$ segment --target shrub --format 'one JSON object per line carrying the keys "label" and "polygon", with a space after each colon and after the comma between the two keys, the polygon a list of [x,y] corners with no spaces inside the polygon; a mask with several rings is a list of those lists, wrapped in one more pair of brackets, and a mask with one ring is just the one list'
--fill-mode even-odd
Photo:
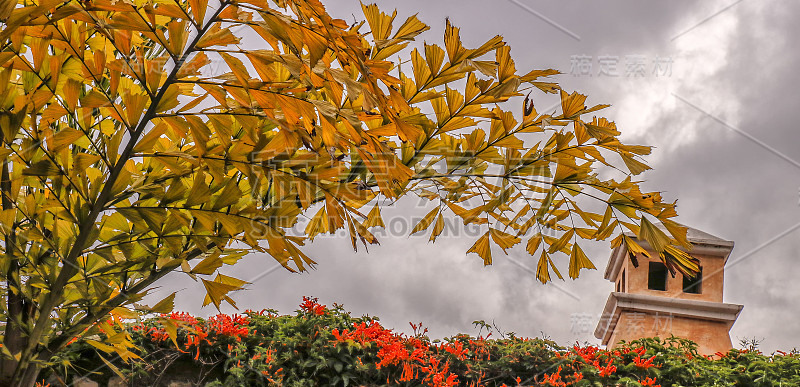
{"label": "shrub", "polygon": [[339,305],[328,307],[311,298],[305,298],[295,315],[279,315],[275,310],[247,311],[242,315],[219,315],[206,319],[196,318],[185,313],[173,313],[126,325],[140,358],[128,364],[100,358],[95,349],[83,342],[76,342],[54,358],[62,367],[48,369],[51,382],[68,381],[89,372],[96,381],[105,382],[117,371],[133,385],[166,385],[169,381],[180,380],[207,386],[371,386],[382,385],[419,386],[513,386],[517,385],[572,386],[776,386],[800,385],[800,358],[797,352],[780,352],[767,356],[755,349],[733,350],[710,357],[698,354],[696,344],[688,340],[672,337],[666,339],[648,338],[625,343],[612,350],[576,345],[565,349],[549,339],[516,337],[513,333],[492,338],[490,333],[476,337],[460,334],[440,340],[430,340],[421,324],[412,324],[413,334],[405,335],[383,327],[377,317],[353,317]]}

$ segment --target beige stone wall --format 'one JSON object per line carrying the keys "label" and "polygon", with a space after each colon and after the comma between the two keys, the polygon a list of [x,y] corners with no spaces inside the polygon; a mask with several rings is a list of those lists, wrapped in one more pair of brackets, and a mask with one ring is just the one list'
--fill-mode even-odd
{"label": "beige stone wall", "polygon": [[[608,342],[611,349],[621,340],[629,341],[644,337],[660,337],[665,338],[671,335],[690,339],[698,344],[700,353],[711,355],[717,352],[726,352],[732,347],[729,335],[730,323],[686,317],[672,317],[668,315],[657,315],[651,312],[631,311],[623,311]],[[677,272],[674,277],[667,275],[666,291],[648,289],[649,262],[661,262],[656,253],[651,253],[651,258],[638,254],[638,267],[634,267],[631,261],[625,257],[621,268],[615,279],[615,291],[661,297],[700,301],[723,302],[724,257],[699,254],[693,254],[698,258],[703,269],[703,277],[700,294],[683,293],[683,275]]]}
{"label": "beige stone wall", "polygon": [[631,293],[703,301],[722,302],[724,270],[724,258],[704,255],[697,255],[703,270],[703,277],[701,294],[683,293],[683,275],[677,272],[674,278],[668,274],[666,291],[652,290],[648,289],[648,272],[649,262],[661,262],[655,253],[651,259],[639,253],[638,258],[639,266],[635,268],[630,260],[626,259],[614,283],[621,282],[624,271],[625,277],[624,292]]}
{"label": "beige stone wall", "polygon": [[695,319],[691,318],[665,315],[656,315],[650,313],[623,311],[609,341],[609,348],[614,348],[622,340],[629,341],[645,337],[655,337],[666,338],[672,335],[692,340],[698,344],[698,350],[701,354],[712,355],[718,352],[726,352],[732,348],[729,332],[730,326],[723,322]]}

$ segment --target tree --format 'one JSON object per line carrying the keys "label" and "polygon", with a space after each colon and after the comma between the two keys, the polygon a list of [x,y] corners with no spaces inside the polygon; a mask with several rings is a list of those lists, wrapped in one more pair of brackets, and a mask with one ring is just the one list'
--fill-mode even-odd
{"label": "tree", "polygon": [[[505,250],[526,239],[527,251],[538,260],[537,279],[549,282],[551,269],[561,278],[553,258],[566,254],[569,277],[576,278],[582,268],[595,268],[576,241],[610,239],[633,253],[645,251],[625,230],[648,242],[672,269],[687,273],[697,269],[696,262],[679,247],[688,247],[684,228],[669,219],[676,216],[674,203],[665,203],[658,192],[643,193],[631,177],[649,168],[640,160],[651,148],[622,144],[615,124],[604,118],[583,118],[607,106],[585,107],[586,96],[567,92],[545,78],[559,73],[551,69],[518,73],[508,47],[498,35],[475,49],[462,46],[458,29],[447,22],[443,45],[410,45],[428,27],[413,16],[394,28],[396,13],[386,15],[374,5],[362,6],[366,21],[352,25],[331,16],[316,0],[147,0],[11,0],[0,4],[0,140],[2,209],[0,216],[4,335],[0,379],[4,385],[30,386],[52,355],[77,338],[125,358],[136,357],[119,322],[142,313],[170,311],[174,294],[149,308],[138,303],[154,283],[168,273],[179,270],[202,282],[207,292],[204,304],[234,303],[228,294],[246,283],[218,272],[250,251],[266,252],[289,270],[305,270],[316,263],[300,247],[316,235],[346,228],[354,248],[378,242],[369,228],[382,226],[380,206],[413,193],[435,203],[413,232],[429,230],[432,241],[442,232],[445,216],[456,216],[487,231],[469,249],[491,265],[493,244]],[[560,95],[560,112],[538,112],[529,96],[532,91]],[[599,177],[600,166],[624,165],[629,172],[622,181]],[[286,231],[306,212],[312,219],[300,236]],[[517,117],[508,106],[511,97],[525,97]],[[389,60],[403,54],[409,61]]]}

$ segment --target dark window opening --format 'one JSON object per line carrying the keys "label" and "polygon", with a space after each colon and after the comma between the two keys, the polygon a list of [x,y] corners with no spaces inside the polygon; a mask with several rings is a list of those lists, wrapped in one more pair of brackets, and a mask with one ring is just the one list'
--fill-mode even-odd
{"label": "dark window opening", "polygon": [[620,292],[620,283],[621,282],[617,281],[616,286],[616,290],[614,291],[619,292]]}
{"label": "dark window opening", "polygon": [[623,269],[622,273],[621,282],[621,292],[625,292],[626,290],[626,281],[625,272]]}
{"label": "dark window opening", "polygon": [[663,263],[659,262],[649,262],[648,289],[654,290],[665,291],[666,289],[667,278],[668,272],[666,267]]}
{"label": "dark window opening", "polygon": [[702,267],[700,267],[699,271],[695,277],[691,277],[684,275],[683,278],[683,291],[686,293],[701,294],[702,286]]}

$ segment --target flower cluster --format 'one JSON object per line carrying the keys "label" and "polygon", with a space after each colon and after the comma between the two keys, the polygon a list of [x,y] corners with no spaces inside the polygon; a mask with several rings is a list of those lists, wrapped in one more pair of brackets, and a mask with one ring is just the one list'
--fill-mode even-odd
{"label": "flower cluster", "polygon": [[[241,386],[325,385],[337,386],[384,385],[454,387],[637,385],[652,387],[672,385],[800,385],[800,375],[793,370],[800,369],[800,354],[796,351],[765,355],[756,350],[733,350],[710,357],[698,354],[696,344],[679,338],[637,340],[608,350],[589,345],[564,348],[547,339],[519,337],[493,329],[490,333],[476,337],[460,334],[440,340],[430,340],[421,324],[411,324],[413,334],[403,334],[386,327],[373,317],[353,317],[337,304],[327,307],[314,298],[305,297],[296,315],[280,315],[275,310],[247,311],[242,315],[218,315],[203,319],[184,313],[171,313],[128,325],[128,330],[142,358],[137,365],[113,360],[117,368],[126,371],[132,385],[154,384],[176,373],[173,367],[194,364],[196,371],[211,373],[196,376],[216,386],[234,385]],[[72,362],[80,369],[95,369],[103,363],[95,348],[79,340],[70,346]]]}
{"label": "flower cluster", "polygon": [[310,313],[314,315],[321,316],[325,314],[327,309],[325,305],[318,304],[318,298],[305,297],[304,295],[303,299],[303,303],[300,304],[300,308],[305,312]]}
{"label": "flower cluster", "polygon": [[[219,340],[230,340],[241,341],[242,337],[249,334],[248,324],[249,320],[247,316],[235,315],[231,316],[223,314],[219,314],[211,317],[206,320],[199,319],[184,312],[175,312],[167,314],[161,314],[161,318],[170,321],[183,329],[185,336],[175,337],[176,343],[183,342],[182,348],[187,351],[195,350],[195,360],[200,357],[200,346],[205,343],[212,345],[216,344]],[[156,324],[142,322],[131,327],[132,331],[143,335],[155,343],[164,342],[171,339],[169,332],[162,324]]]}
{"label": "flower cluster", "polygon": [[[332,330],[332,334],[338,343],[352,343],[362,346],[376,345],[378,349],[377,356],[380,360],[376,365],[377,370],[389,366],[399,366],[403,369],[400,378],[394,382],[406,382],[414,380],[420,382],[420,384],[438,387],[449,386],[457,386],[459,377],[449,371],[450,364],[446,361],[442,361],[434,357],[431,344],[421,335],[409,337],[394,332],[381,326],[377,321],[372,321],[353,325],[353,329],[346,329],[341,332],[337,329]],[[460,357],[464,356],[465,351],[461,345],[441,344],[442,350]],[[387,379],[386,383],[390,385],[391,381]],[[411,325],[416,330],[418,326]]]}
{"label": "flower cluster", "polygon": [[209,331],[216,335],[234,337],[237,341],[241,341],[241,337],[249,334],[248,324],[249,320],[246,316],[236,315],[231,316],[223,314],[219,314],[208,319],[207,324]]}
{"label": "flower cluster", "polygon": [[604,350],[594,346],[587,346],[583,347],[575,345],[570,352],[558,355],[565,367],[559,366],[557,372],[546,374],[542,382],[546,385],[559,386],[567,386],[575,384],[584,378],[584,372],[595,372],[600,379],[609,379],[615,377],[619,370],[618,366],[626,369],[626,376],[638,378],[638,383],[644,386],[660,387],[655,376],[650,376],[647,370],[652,367],[661,367],[654,363],[657,355],[646,356],[647,351],[645,347],[641,346],[634,347],[628,346],[612,350]]}

